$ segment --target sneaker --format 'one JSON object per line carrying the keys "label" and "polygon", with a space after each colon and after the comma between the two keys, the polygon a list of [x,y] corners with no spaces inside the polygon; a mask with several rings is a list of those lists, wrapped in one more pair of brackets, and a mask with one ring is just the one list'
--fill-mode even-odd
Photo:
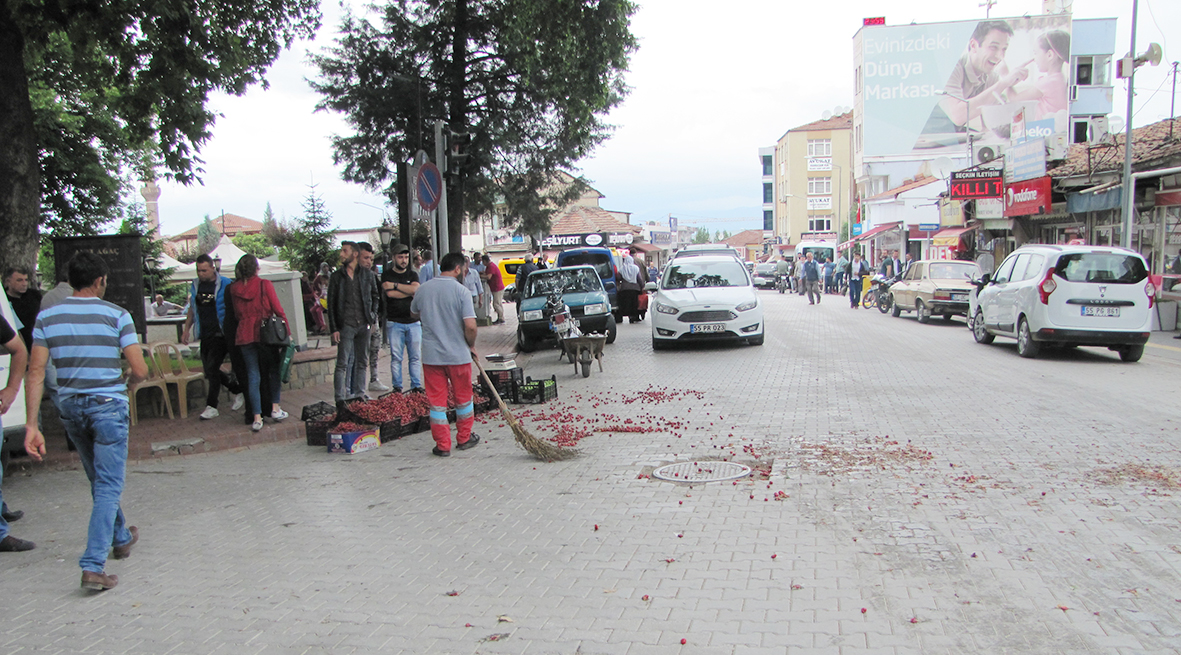
{"label": "sneaker", "polygon": [[280,408],[276,408],[272,410],[271,418],[276,421],[281,421],[289,417],[289,414]]}
{"label": "sneaker", "polygon": [[236,411],[241,410],[244,405],[244,394],[241,393],[233,395],[233,402],[231,408],[232,411]]}
{"label": "sneaker", "polygon": [[449,457],[452,453],[448,450],[441,450],[436,446],[431,451],[433,455],[441,457]]}
{"label": "sneaker", "polygon": [[472,434],[466,442],[457,444],[456,448],[459,450],[466,450],[475,447],[480,441],[480,437],[476,434]]}
{"label": "sneaker", "polygon": [[21,552],[31,550],[35,548],[35,543],[30,541],[17,538],[11,535],[6,535],[0,542],[0,552]]}
{"label": "sneaker", "polygon": [[88,590],[103,591],[114,588],[118,584],[118,579],[116,575],[108,575],[102,572],[83,571],[81,581],[81,587]]}
{"label": "sneaker", "polygon": [[200,415],[201,420],[209,420],[215,418],[219,416],[219,410],[211,406],[207,406],[204,411]]}
{"label": "sneaker", "polygon": [[261,419],[260,420],[256,420],[252,423],[251,427],[252,431],[256,432],[260,431],[263,427],[263,423]]}
{"label": "sneaker", "polygon": [[368,390],[371,391],[381,393],[387,392],[391,390],[391,388],[383,384],[378,380],[372,380],[368,386]]}

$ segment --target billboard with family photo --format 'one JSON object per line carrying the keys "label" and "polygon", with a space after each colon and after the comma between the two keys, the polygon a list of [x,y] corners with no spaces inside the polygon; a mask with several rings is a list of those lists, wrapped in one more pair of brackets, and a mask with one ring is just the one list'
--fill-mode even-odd
{"label": "billboard with family photo", "polygon": [[891,26],[865,27],[858,33],[859,89],[862,96],[862,156],[965,154],[969,132],[976,143],[1009,143],[1015,111],[1025,107],[1026,120],[1044,125],[1053,119],[1055,132],[1065,133],[1069,123],[1068,91],[1071,19],[1069,15],[1047,15],[1030,17]]}

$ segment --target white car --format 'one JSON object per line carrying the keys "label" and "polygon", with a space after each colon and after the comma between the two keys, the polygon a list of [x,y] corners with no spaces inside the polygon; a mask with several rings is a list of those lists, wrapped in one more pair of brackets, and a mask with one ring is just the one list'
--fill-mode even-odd
{"label": "white car", "polygon": [[[11,453],[24,453],[25,423],[25,388],[22,384],[11,408],[5,413],[0,421],[3,425],[3,436],[0,445],[0,466],[6,466]],[[15,315],[6,294],[0,294],[0,312],[14,330],[18,327]],[[0,387],[7,384],[11,357],[6,350],[0,349]]]}
{"label": "white car", "polygon": [[1107,246],[1026,245],[1011,253],[992,274],[981,277],[970,323],[976,341],[987,345],[998,335],[1017,339],[1019,356],[1035,358],[1044,343],[1070,347],[1085,345],[1104,346],[1118,352],[1124,362],[1134,362],[1140,359],[1150,335],[1151,312],[1156,292],[1143,257],[1132,250]]}
{"label": "white car", "polygon": [[648,315],[652,323],[652,343],[654,351],[676,343],[722,340],[743,340],[752,345],[761,345],[764,341],[763,306],[744,264],[731,256],[702,255],[674,259],[666,268],[659,282],[649,282],[646,289],[654,293],[650,299]]}

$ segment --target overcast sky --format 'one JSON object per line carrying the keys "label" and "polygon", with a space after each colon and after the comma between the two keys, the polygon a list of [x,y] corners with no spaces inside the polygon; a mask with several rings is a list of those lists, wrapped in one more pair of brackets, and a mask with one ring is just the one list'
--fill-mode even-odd
{"label": "overcast sky", "polygon": [[[640,43],[626,78],[633,92],[607,119],[617,130],[582,166],[581,171],[604,196],[602,207],[632,213],[632,223],[666,219],[669,214],[733,232],[761,226],[761,171],[757,149],[771,145],[790,128],[818,119],[825,110],[852,105],[852,38],[865,16],[885,16],[889,25],[984,18],[980,0],[952,0],[941,3],[912,0],[831,0],[827,2],[784,2],[780,0],[642,0],[631,26]],[[305,82],[317,73],[306,63],[306,52],[319,50],[335,38],[340,12],[337,0],[324,0],[324,24],[315,43],[302,42],[283,54],[269,73],[270,89],[253,88],[243,97],[216,96],[210,104],[221,116],[204,151],[204,185],[161,184],[160,208],[163,234],[175,234],[197,225],[206,214],[216,218],[222,211],[260,220],[268,201],[278,216],[297,217],[313,182],[339,227],[360,227],[380,224],[381,208],[384,199],[340,179],[340,167],[333,165],[329,136],[347,133],[347,127],[337,115],[312,112],[318,99]],[[1177,0],[1142,0],[1139,5],[1137,51],[1154,41],[1163,46],[1166,58],[1159,67],[1137,69],[1135,125],[1144,125],[1170,116],[1170,62],[1181,57],[1181,7]],[[1131,0],[1076,0],[1073,17],[1118,17],[1115,53],[1120,57],[1129,47]],[[1042,0],[1000,0],[992,10],[993,18],[1041,13]],[[1125,115],[1126,87],[1121,79],[1115,87],[1113,117]]]}

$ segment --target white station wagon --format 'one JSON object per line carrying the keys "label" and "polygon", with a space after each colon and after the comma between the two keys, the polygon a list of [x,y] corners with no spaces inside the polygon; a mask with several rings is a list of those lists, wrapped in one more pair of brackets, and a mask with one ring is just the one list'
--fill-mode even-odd
{"label": "white station wagon", "polygon": [[1150,279],[1145,261],[1138,253],[1124,248],[1103,246],[1029,245],[1019,248],[1006,258],[993,275],[982,276],[971,320],[973,334],[977,342],[988,345],[998,335],[1017,339],[1019,356],[1035,358],[1043,344],[1055,344],[1067,347],[1084,345],[1103,346],[1118,352],[1124,362],[1134,362],[1140,359],[1150,335],[1151,316],[1156,290]]}

